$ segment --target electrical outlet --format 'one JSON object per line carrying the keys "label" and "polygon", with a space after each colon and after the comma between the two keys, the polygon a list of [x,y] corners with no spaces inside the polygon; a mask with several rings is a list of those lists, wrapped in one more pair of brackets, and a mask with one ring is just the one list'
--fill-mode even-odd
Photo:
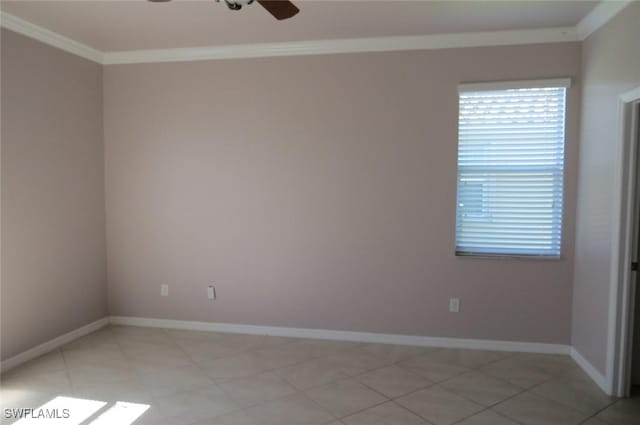
{"label": "electrical outlet", "polygon": [[459,298],[450,298],[449,305],[449,311],[454,313],[458,313],[460,309],[460,302]]}
{"label": "electrical outlet", "polygon": [[169,288],[168,284],[162,284],[161,287],[161,296],[168,296]]}
{"label": "electrical outlet", "polygon": [[215,287],[211,285],[209,287],[208,285],[207,291],[208,299],[211,300],[215,300],[216,298],[216,294]]}

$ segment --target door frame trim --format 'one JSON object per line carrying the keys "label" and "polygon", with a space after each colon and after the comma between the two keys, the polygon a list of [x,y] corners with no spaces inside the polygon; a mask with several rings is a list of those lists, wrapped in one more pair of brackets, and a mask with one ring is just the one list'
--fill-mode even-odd
{"label": "door frame trim", "polygon": [[634,220],[637,188],[636,173],[640,172],[638,161],[638,143],[635,143],[638,123],[635,122],[640,104],[640,86],[621,95],[618,99],[618,133],[616,138],[617,152],[615,167],[617,171],[615,175],[613,197],[613,233],[611,251],[612,258],[610,274],[609,316],[607,350],[606,377],[613,396],[627,397],[630,386],[630,354],[633,325],[631,321],[633,317],[634,300],[632,296],[631,277],[631,270],[633,239],[631,232],[634,227]]}

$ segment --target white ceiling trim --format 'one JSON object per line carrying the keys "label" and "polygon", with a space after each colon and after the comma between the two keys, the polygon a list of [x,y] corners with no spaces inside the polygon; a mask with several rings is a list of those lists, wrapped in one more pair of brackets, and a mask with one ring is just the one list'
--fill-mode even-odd
{"label": "white ceiling trim", "polygon": [[102,63],[103,59],[103,52],[69,38],[61,35],[12,15],[0,11],[0,22],[2,27],[42,42],[68,52],[95,62]]}
{"label": "white ceiling trim", "polygon": [[576,26],[577,33],[582,40],[586,39],[590,35],[608,22],[626,7],[631,4],[633,0],[618,0],[614,1],[602,1],[593,8],[590,13],[585,16]]}
{"label": "white ceiling trim", "polygon": [[426,35],[326,40],[215,46],[104,52],[4,12],[0,12],[1,26],[58,48],[104,65],[121,64],[171,62],[268,57],[368,52],[444,49],[449,48],[481,47],[581,41],[602,26],[634,0],[602,1],[575,27],[567,27],[521,30]]}
{"label": "white ceiling trim", "polygon": [[579,41],[575,28],[571,27],[557,28],[488,32],[386,37],[326,40],[311,41],[218,46],[112,52],[105,52],[103,64],[114,64],[145,63],[188,61],[288,56],[365,52],[420,50],[471,47],[513,45]]}

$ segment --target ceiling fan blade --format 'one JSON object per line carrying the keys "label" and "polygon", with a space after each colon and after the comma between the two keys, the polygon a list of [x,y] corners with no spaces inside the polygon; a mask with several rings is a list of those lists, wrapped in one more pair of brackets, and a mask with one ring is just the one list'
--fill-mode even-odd
{"label": "ceiling fan blade", "polygon": [[292,2],[284,0],[258,0],[258,3],[277,19],[280,20],[291,18],[299,12],[299,10]]}

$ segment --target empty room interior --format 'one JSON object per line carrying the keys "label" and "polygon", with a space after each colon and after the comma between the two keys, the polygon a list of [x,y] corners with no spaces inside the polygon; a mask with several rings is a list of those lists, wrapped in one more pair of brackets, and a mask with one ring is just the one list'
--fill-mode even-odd
{"label": "empty room interior", "polygon": [[636,290],[640,235],[640,1],[482,0],[467,1],[189,0],[1,0],[1,168],[0,397],[2,424],[152,425],[640,425],[640,290]]}

